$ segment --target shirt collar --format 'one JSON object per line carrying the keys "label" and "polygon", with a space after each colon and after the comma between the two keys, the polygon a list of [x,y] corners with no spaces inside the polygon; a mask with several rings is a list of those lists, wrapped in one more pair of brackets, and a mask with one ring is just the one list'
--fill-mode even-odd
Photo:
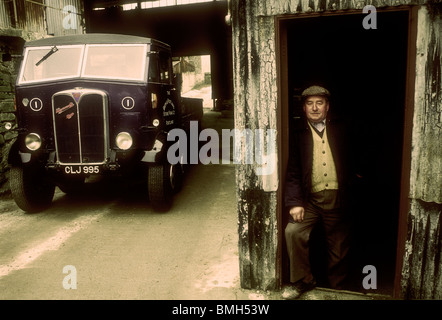
{"label": "shirt collar", "polygon": [[320,122],[318,122],[314,123],[309,121],[309,122],[314,128],[320,132],[322,132],[325,128],[326,124],[326,120],[325,119]]}

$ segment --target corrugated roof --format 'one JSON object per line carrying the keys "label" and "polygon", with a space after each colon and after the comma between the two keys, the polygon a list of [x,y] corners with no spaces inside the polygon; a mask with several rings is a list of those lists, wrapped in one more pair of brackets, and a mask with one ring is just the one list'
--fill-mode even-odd
{"label": "corrugated roof", "polygon": [[[45,7],[47,26],[47,32],[49,35],[58,36],[71,35],[84,33],[83,28],[82,21],[82,17],[81,13],[83,9],[82,0],[45,0]],[[69,27],[67,28],[63,25],[67,18],[69,22]],[[65,11],[69,11],[70,15]]]}
{"label": "corrugated roof", "polygon": [[6,2],[2,1],[0,1],[0,27],[7,28],[11,26],[11,22],[8,9],[6,6]]}

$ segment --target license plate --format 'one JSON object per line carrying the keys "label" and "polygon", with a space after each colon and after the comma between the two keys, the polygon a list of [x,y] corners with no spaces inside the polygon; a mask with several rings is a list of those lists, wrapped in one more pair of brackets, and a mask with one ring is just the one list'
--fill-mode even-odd
{"label": "license plate", "polygon": [[98,174],[102,171],[101,170],[100,166],[96,165],[73,165],[69,166],[65,166],[64,169],[64,173],[71,175],[82,174]]}

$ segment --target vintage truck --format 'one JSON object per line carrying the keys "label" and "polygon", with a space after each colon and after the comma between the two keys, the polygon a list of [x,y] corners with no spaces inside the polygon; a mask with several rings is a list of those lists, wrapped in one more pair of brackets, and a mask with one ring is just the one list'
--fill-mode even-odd
{"label": "vintage truck", "polygon": [[27,42],[24,47],[22,62],[16,84],[16,111],[18,126],[18,137],[9,154],[11,192],[17,205],[26,212],[37,212],[48,208],[52,202],[56,185],[66,193],[82,185],[88,177],[96,175],[130,175],[144,178],[147,183],[146,195],[154,208],[163,210],[169,208],[175,191],[179,188],[183,170],[183,163],[170,164],[167,160],[167,150],[171,143],[167,139],[168,132],[174,128],[187,128],[189,121],[201,121],[202,104],[195,100],[182,98],[173,75],[171,49],[169,45],[153,39],[135,36],[112,34],[85,34],[70,36],[54,37]]}

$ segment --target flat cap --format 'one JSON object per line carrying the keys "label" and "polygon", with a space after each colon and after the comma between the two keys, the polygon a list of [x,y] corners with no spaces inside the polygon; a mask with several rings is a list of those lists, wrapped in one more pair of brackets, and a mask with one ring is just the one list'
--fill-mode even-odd
{"label": "flat cap", "polygon": [[326,89],[322,87],[318,86],[313,86],[309,87],[302,92],[302,97],[315,96],[325,96],[329,97],[330,96],[330,92]]}

